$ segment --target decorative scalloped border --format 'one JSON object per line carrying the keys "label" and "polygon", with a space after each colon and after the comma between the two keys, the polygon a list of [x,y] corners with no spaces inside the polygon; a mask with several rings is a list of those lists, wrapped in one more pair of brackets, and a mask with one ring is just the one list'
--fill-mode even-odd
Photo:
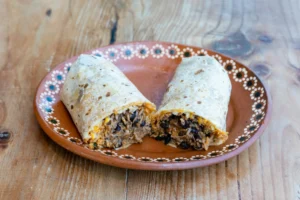
{"label": "decorative scalloped border", "polygon": [[[52,105],[55,101],[55,97],[59,92],[72,63],[68,62],[62,70],[55,70],[51,72],[52,81],[46,81],[44,85],[44,91],[40,94],[38,109],[42,111],[45,115],[44,118],[49,124],[53,126],[54,131],[59,135],[66,138],[71,142],[88,149],[91,151],[97,151],[107,156],[118,157],[122,159],[133,160],[144,162],[177,162],[202,160],[223,155],[236,149],[242,144],[249,140],[251,136],[259,127],[265,116],[265,108],[268,102],[262,98],[266,92],[263,87],[257,87],[258,80],[255,76],[248,77],[248,72],[246,68],[241,67],[237,67],[235,62],[230,59],[224,60],[217,54],[213,55],[210,55],[218,60],[230,76],[232,76],[233,80],[241,84],[246,91],[249,91],[249,98],[253,101],[252,108],[253,114],[248,125],[244,129],[243,135],[238,136],[235,140],[235,143],[226,145],[222,150],[206,152],[208,153],[205,155],[195,155],[189,158],[180,157],[172,159],[166,158],[134,157],[133,155],[123,154],[120,155],[113,150],[95,150],[89,149],[87,145],[83,144],[81,139],[69,136],[70,134],[68,130],[60,126],[60,120],[53,116],[55,111]],[[194,56],[195,55],[209,55],[207,51],[203,49],[199,50],[188,47],[181,49],[176,45],[172,44],[165,48],[160,44],[156,44],[151,47],[144,45],[137,45],[135,49],[131,46],[123,46],[120,48],[111,47],[104,51],[96,50],[92,51],[92,55],[103,57],[113,62],[115,62],[120,59],[129,60],[135,57],[142,59],[144,59],[150,56],[157,59],[165,57],[172,59]]]}

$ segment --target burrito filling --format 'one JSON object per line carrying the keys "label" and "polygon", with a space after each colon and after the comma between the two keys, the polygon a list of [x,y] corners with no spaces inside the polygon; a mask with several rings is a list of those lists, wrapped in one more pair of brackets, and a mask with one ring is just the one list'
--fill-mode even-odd
{"label": "burrito filling", "polygon": [[114,113],[107,117],[103,119],[101,129],[96,125],[90,133],[91,138],[89,142],[89,148],[96,149],[105,147],[110,148],[124,148],[128,146],[133,143],[141,143],[144,136],[150,133],[151,129],[150,124],[149,114],[149,110],[143,106],[135,107],[124,111],[120,113]]}
{"label": "burrito filling", "polygon": [[207,150],[210,145],[218,145],[221,138],[226,140],[228,136],[226,132],[225,133],[217,129],[212,123],[205,119],[199,116],[194,115],[190,113],[173,113],[169,112],[162,115],[154,121],[153,127],[155,127],[153,132],[151,136],[158,140],[163,140],[165,144],[167,144],[184,149],[188,149],[191,148],[197,150]]}

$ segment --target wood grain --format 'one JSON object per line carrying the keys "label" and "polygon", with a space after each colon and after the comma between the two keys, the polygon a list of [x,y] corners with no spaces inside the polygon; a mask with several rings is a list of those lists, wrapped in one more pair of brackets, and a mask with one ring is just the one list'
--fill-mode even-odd
{"label": "wood grain", "polygon": [[110,38],[110,30],[116,17],[110,13],[116,10],[112,1],[90,1],[86,3],[82,1],[7,1],[1,1],[0,11],[5,23],[0,24],[1,44],[0,88],[1,110],[5,109],[6,113],[1,113],[1,126],[10,130],[14,135],[13,140],[5,150],[1,149],[0,155],[1,159],[0,166],[0,199],[81,199],[85,196],[85,199],[108,199],[113,196],[117,199],[125,199],[125,186],[126,170],[103,165],[81,158],[70,153],[58,146],[45,136],[38,125],[33,113],[33,100],[38,83],[49,70],[59,63],[70,57],[92,48],[109,44]]}
{"label": "wood grain", "polygon": [[299,3],[294,1],[284,3],[269,1],[151,1],[145,0],[133,4],[126,2],[125,10],[121,10],[117,35],[117,41],[140,40],[158,40],[183,43],[205,47],[228,55],[247,65],[251,66],[271,90],[274,105],[273,108],[274,112],[270,125],[260,140],[240,155],[225,162],[210,167],[179,172],[141,172],[129,171],[128,178],[128,199],[168,199],[299,199],[299,170],[295,170],[299,164],[299,145],[300,139],[299,130],[300,126],[296,119],[299,118],[299,77],[299,20],[296,20],[299,15],[296,10],[299,9]]}
{"label": "wood grain", "polygon": [[[300,127],[299,123],[300,103],[300,40],[299,1],[295,0],[282,1],[260,0],[252,1],[216,0],[212,1],[196,0],[114,0],[64,1],[2,0],[0,4],[0,16],[2,20],[0,27],[0,119],[0,126],[14,133],[13,141],[5,148],[0,148],[0,199],[219,199],[300,199]],[[79,157],[61,148],[44,135],[37,123],[33,114],[32,103],[37,85],[44,75],[59,63],[70,57],[90,49],[116,42],[135,41],[141,40],[159,40],[200,46],[226,54],[251,67],[262,79],[270,89],[273,102],[273,113],[271,122],[264,134],[255,144],[238,156],[219,164],[208,167],[184,171],[156,172],[125,170],[102,165]]]}

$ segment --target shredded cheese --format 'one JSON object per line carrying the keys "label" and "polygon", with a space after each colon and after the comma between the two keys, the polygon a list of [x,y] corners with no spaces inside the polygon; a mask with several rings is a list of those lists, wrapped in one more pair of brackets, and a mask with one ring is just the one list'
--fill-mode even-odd
{"label": "shredded cheese", "polygon": [[109,116],[108,118],[107,116],[104,121],[105,124],[107,124],[110,120]]}

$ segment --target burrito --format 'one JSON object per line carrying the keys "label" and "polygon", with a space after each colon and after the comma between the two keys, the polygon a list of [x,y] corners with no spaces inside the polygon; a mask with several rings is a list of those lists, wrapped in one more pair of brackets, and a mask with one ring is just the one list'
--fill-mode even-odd
{"label": "burrito", "polygon": [[63,102],[70,114],[78,130],[82,137],[84,143],[90,148],[95,149],[107,147],[116,149],[127,147],[133,143],[138,143],[142,142],[142,138],[146,135],[151,133],[151,123],[150,116],[156,109],[155,105],[149,101],[119,69],[115,65],[101,57],[89,55],[81,55],[72,66],[67,76],[60,95]]}
{"label": "burrito", "polygon": [[226,72],[217,60],[209,56],[196,56],[188,58],[183,58],[182,62],[177,68],[173,78],[169,84],[163,98],[162,103],[157,112],[152,119],[152,132],[151,136],[159,140],[163,140],[165,144],[184,149],[192,148],[196,150],[207,150],[209,146],[222,144],[227,140],[228,134],[226,131],[226,119],[232,86],[229,78]]}

